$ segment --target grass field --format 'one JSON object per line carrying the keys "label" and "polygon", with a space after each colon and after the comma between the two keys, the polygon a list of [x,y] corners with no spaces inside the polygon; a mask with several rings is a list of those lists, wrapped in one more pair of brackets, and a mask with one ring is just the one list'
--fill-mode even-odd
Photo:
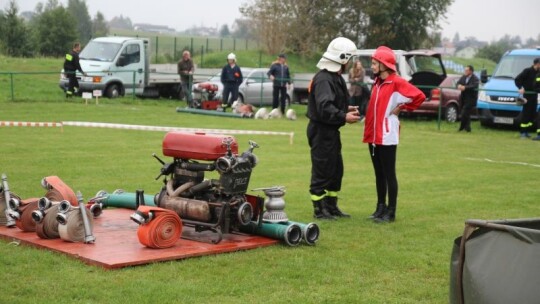
{"label": "grass field", "polygon": [[[517,139],[517,132],[482,128],[475,122],[471,134],[457,133],[457,124],[444,124],[438,132],[435,120],[402,120],[402,142],[399,147],[397,169],[400,186],[397,219],[393,224],[379,225],[365,219],[375,208],[375,190],[373,173],[366,145],[361,143],[362,124],[342,127],[343,154],[346,168],[340,204],[353,218],[330,222],[319,222],[322,232],[319,242],[315,247],[303,246],[292,248],[281,245],[249,251],[107,271],[59,254],[0,241],[1,303],[446,303],[448,298],[449,262],[453,239],[462,233],[464,220],[472,218],[491,219],[536,217],[538,210],[539,143]],[[41,196],[40,179],[45,176],[57,175],[87,198],[101,189],[110,191],[121,188],[131,191],[142,188],[148,193],[157,192],[162,184],[154,179],[161,166],[150,156],[154,152],[161,156],[161,143],[164,133],[153,132],[65,127],[62,133],[59,129],[31,128],[0,128],[0,171],[8,174],[11,189],[23,197]],[[66,102],[61,98],[49,97],[49,101],[25,102],[0,101],[0,120],[41,121],[71,120],[171,126],[265,130],[295,132],[294,144],[289,146],[287,137],[255,136],[237,136],[242,151],[246,149],[249,138],[257,141],[261,148],[255,151],[260,160],[251,177],[250,188],[280,185],[287,186],[287,213],[291,219],[304,222],[313,221],[308,191],[310,172],[309,150],[305,136],[306,123],[304,106],[295,106],[300,117],[297,121],[275,120],[264,121],[223,118],[175,113],[174,108],[184,103],[170,101],[104,100],[98,105],[84,105],[80,98]],[[503,162],[524,162],[537,166],[510,164]]]}

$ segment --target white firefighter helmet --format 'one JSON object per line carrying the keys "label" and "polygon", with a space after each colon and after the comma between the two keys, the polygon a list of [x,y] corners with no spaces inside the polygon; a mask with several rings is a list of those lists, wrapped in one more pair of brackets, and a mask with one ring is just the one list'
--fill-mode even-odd
{"label": "white firefighter helmet", "polygon": [[235,113],[239,113],[239,107],[243,104],[238,100],[237,100],[233,102],[231,108],[232,106],[232,112]]}
{"label": "white firefighter helmet", "polygon": [[281,109],[275,108],[274,109],[270,111],[269,116],[269,118],[281,118],[282,116],[282,114],[280,110]]}
{"label": "white firefighter helmet", "polygon": [[286,113],[286,118],[290,120],[295,120],[297,119],[296,112],[295,113],[294,109],[288,109]]}
{"label": "white firefighter helmet", "polygon": [[260,108],[256,113],[254,118],[257,119],[268,119],[269,117],[269,116],[268,112],[266,108]]}
{"label": "white firefighter helmet", "polygon": [[228,54],[227,58],[228,60],[232,60],[236,61],[236,55],[233,53],[229,53],[231,54]]}
{"label": "white firefighter helmet", "polygon": [[343,65],[347,64],[353,56],[357,55],[358,51],[357,47],[350,39],[342,37],[338,37],[331,41],[322,57],[317,65],[318,69],[327,69],[328,71],[335,72],[339,71]]}

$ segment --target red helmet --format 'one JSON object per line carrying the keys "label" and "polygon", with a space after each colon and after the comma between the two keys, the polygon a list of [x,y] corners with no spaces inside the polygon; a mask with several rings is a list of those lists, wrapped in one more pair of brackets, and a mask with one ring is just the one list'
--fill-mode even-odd
{"label": "red helmet", "polygon": [[374,59],[380,62],[386,66],[388,68],[394,71],[396,71],[396,65],[395,67],[396,61],[395,55],[393,51],[393,50],[388,47],[384,46],[379,46],[376,50],[374,54],[372,55],[372,59]]}

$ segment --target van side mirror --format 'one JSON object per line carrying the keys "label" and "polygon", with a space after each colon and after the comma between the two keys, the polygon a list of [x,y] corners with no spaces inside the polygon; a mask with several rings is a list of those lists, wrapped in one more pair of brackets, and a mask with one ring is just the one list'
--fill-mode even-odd
{"label": "van side mirror", "polygon": [[488,78],[487,70],[486,69],[482,69],[480,75],[480,80],[483,84],[487,83],[488,79]]}
{"label": "van side mirror", "polygon": [[127,65],[127,60],[125,56],[121,55],[118,59],[116,65],[117,66],[122,67]]}

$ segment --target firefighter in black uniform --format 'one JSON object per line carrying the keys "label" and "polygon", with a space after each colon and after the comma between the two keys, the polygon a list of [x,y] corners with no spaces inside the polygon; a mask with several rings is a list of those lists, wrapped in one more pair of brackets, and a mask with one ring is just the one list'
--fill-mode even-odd
{"label": "firefighter in black uniform", "polygon": [[76,73],[77,70],[81,72],[82,74],[86,76],[86,73],[84,73],[80,65],[79,58],[79,53],[81,48],[80,43],[74,43],[73,48],[71,52],[65,55],[64,67],[64,71],[66,76],[69,80],[68,88],[66,92],[66,97],[72,97],[74,93],[78,91],[79,84],[77,80]]}
{"label": "firefighter in black uniform", "polygon": [[535,58],[532,66],[524,69],[515,79],[515,85],[526,100],[522,107],[520,130],[520,138],[529,138],[530,136],[528,132],[531,130],[536,130],[535,123],[538,101],[538,93],[534,92],[536,88],[535,89],[537,75],[540,71],[540,58]]}
{"label": "firefighter in black uniform", "polygon": [[307,129],[307,136],[311,151],[312,171],[311,175],[310,192],[314,210],[314,217],[321,219],[335,219],[335,217],[349,217],[349,215],[342,212],[337,205],[337,195],[341,188],[341,183],[343,175],[343,161],[341,151],[340,128],[347,123],[355,123],[361,119],[357,107],[348,106],[349,95],[346,83],[341,74],[345,69],[347,62],[358,52],[355,44],[347,38],[339,37],[331,42],[317,65],[320,70],[314,77],[310,85],[310,91],[308,101],[308,110],[307,115],[310,120]]}

